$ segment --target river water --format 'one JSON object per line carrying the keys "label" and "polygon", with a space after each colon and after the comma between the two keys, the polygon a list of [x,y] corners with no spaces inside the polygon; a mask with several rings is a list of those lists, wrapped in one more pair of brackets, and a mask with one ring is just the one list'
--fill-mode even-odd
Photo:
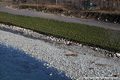
{"label": "river water", "polygon": [[1,44],[0,45],[0,80],[71,80],[71,79],[65,76],[64,72],[58,71],[54,68],[50,67],[48,67],[46,62],[38,60],[34,58],[29,55],[25,54],[25,52],[21,50],[17,49],[7,45]]}

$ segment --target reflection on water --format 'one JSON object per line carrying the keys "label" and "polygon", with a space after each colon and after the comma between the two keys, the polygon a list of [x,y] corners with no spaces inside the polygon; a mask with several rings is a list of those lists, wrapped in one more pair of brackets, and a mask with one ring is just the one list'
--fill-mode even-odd
{"label": "reflection on water", "polygon": [[47,68],[45,65],[44,67],[45,62],[36,60],[36,59],[29,56],[30,55],[24,54],[26,53],[22,51],[14,48],[3,45],[0,44],[0,80],[71,80],[70,78],[66,77],[64,73],[59,72],[54,68]]}

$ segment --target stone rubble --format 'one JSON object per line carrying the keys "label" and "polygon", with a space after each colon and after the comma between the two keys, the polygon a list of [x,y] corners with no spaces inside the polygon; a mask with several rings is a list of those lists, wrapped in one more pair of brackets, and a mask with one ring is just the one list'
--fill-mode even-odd
{"label": "stone rubble", "polygon": [[120,53],[116,53],[116,56],[119,57],[120,57]]}
{"label": "stone rubble", "polygon": [[[43,65],[48,67],[46,68],[54,67],[59,70],[61,75],[63,72],[64,71],[68,77],[70,77],[73,79],[80,80],[85,77],[111,77],[116,78],[119,80],[120,68],[120,59],[113,56],[111,57],[107,56],[115,53],[103,49],[88,46],[82,45],[84,44],[77,43],[70,41],[68,41],[62,38],[56,38],[52,36],[48,36],[40,34],[31,30],[21,28],[14,26],[10,26],[2,24],[0,24],[0,44],[3,43],[7,45],[11,45],[12,46],[23,50],[24,51],[29,55],[36,58],[36,59],[41,60],[48,62],[48,64],[46,63]],[[76,57],[72,56],[66,56],[64,55],[68,52],[73,53],[73,52],[78,55]],[[119,57],[119,53],[116,53],[118,55]],[[52,73],[49,75],[53,75]]]}
{"label": "stone rubble", "polygon": [[[37,39],[44,40],[48,42],[55,42],[67,45],[68,46],[72,45],[76,45],[82,47],[85,45],[78,43],[74,42],[61,38],[57,38],[53,36],[49,36],[41,34],[38,33],[31,30],[22,28],[15,26],[10,25],[9,27],[9,25],[1,24],[0,25],[0,29],[7,31],[8,31],[22,35],[28,37]],[[112,55],[112,57],[115,53],[105,50],[95,47],[87,46],[96,51],[102,52],[101,51],[107,55],[107,56],[111,56]],[[110,53],[111,53],[113,54],[109,54]]]}

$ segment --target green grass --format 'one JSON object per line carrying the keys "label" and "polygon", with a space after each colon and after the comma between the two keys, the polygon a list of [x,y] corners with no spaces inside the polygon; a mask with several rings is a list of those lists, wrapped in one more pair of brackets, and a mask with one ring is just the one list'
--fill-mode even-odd
{"label": "green grass", "polygon": [[0,22],[5,23],[6,23],[19,26],[25,28],[33,30],[39,32],[39,33],[43,33],[49,35],[53,35],[53,36],[65,38],[70,40],[86,44],[94,46],[98,46],[103,48],[115,51],[120,51],[120,33],[119,31],[115,31],[107,29],[105,29],[97,27],[85,25],[84,24],[70,23],[63,22],[52,20],[39,18],[33,17],[29,17],[14,15],[6,13],[4,13],[0,12]]}

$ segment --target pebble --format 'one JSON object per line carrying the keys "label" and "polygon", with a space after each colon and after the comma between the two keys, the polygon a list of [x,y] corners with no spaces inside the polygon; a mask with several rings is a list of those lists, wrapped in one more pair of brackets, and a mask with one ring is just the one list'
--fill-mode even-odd
{"label": "pebble", "polygon": [[108,20],[109,19],[105,19],[106,23]]}
{"label": "pebble", "polygon": [[78,45],[81,47],[84,45],[80,44]]}
{"label": "pebble", "polygon": [[48,75],[52,76],[54,74],[51,73]]}
{"label": "pebble", "polygon": [[46,64],[46,66],[49,66],[49,64]]}
{"label": "pebble", "polygon": [[114,21],[115,24],[118,22]]}
{"label": "pebble", "polygon": [[46,63],[42,64],[45,66],[46,66]]}
{"label": "pebble", "polygon": [[100,20],[100,18],[97,19]]}
{"label": "pebble", "polygon": [[116,53],[116,56],[119,57],[120,57],[120,53]]}

